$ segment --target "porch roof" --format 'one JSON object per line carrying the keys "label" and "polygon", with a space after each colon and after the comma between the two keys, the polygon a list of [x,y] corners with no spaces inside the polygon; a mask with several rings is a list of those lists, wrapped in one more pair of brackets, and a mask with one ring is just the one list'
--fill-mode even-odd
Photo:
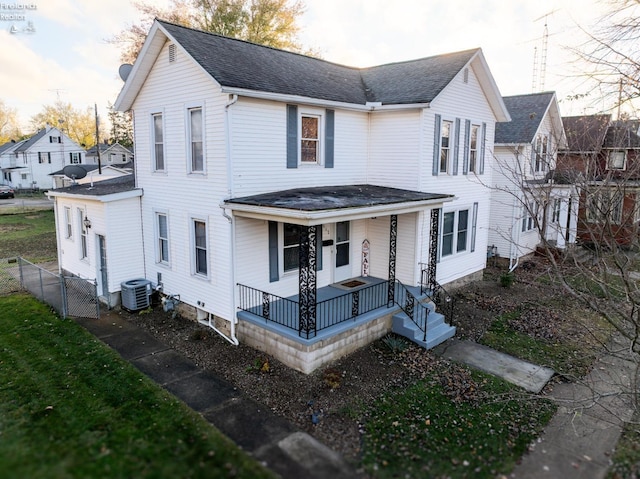
{"label": "porch roof", "polygon": [[441,205],[454,199],[454,195],[407,190],[374,185],[361,185],[323,186],[291,189],[225,200],[223,207],[232,211],[234,215],[258,219],[279,220],[290,223],[308,225],[322,224],[324,222],[353,220],[376,216],[410,213]]}

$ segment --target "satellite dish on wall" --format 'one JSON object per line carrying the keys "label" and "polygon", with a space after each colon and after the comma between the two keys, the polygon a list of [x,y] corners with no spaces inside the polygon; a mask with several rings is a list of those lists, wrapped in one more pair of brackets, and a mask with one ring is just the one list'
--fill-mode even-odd
{"label": "satellite dish on wall", "polygon": [[124,81],[126,81],[133,67],[133,65],[129,64],[122,64],[119,68],[119,74],[120,78]]}
{"label": "satellite dish on wall", "polygon": [[63,168],[63,174],[69,178],[75,181],[75,180],[84,178],[87,174],[87,171],[82,167],[78,165],[68,165]]}

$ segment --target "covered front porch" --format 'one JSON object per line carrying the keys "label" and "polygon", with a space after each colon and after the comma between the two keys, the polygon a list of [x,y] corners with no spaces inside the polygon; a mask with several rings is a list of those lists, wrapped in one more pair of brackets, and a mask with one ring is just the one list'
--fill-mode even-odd
{"label": "covered front porch", "polygon": [[[293,353],[295,363],[305,363],[296,368],[306,372],[319,355],[328,362],[389,332],[396,321],[406,330],[407,322],[416,339],[428,347],[428,333],[434,320],[444,324],[442,315],[436,312],[431,297],[439,288],[436,279],[438,232],[441,204],[453,197],[367,185],[323,188],[306,188],[230,200],[226,204],[235,218],[236,256],[238,260],[237,287],[238,333],[242,340],[287,362]],[[428,250],[428,261],[422,262],[424,248]],[[314,350],[311,360],[302,350]],[[348,343],[347,349],[335,345],[342,342]],[[283,346],[285,339],[295,351]]]}

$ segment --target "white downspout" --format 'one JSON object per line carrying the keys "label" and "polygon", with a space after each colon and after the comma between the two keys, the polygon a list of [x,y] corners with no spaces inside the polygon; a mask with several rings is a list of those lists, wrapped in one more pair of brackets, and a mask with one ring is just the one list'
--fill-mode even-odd
{"label": "white downspout", "polygon": [[[232,301],[231,318],[231,334],[229,338],[222,332],[212,325],[213,329],[234,345],[239,345],[239,341],[236,336],[236,331],[237,317],[236,312],[238,308],[236,289],[236,265],[235,242],[235,223],[233,217],[228,215],[222,204],[222,215],[228,220],[230,229],[231,267],[230,296]],[[231,134],[230,107],[238,101],[238,94],[231,95],[230,101],[225,106],[226,147],[227,186],[228,199],[233,197],[233,179],[231,147]]]}
{"label": "white downspout", "polygon": [[520,237],[520,220],[517,219],[517,215],[518,207],[519,203],[518,198],[514,198],[513,209],[513,214],[512,216],[514,219],[512,226],[512,235],[510,258],[510,263],[509,272],[513,272],[517,268],[519,261],[519,257],[518,253]]}

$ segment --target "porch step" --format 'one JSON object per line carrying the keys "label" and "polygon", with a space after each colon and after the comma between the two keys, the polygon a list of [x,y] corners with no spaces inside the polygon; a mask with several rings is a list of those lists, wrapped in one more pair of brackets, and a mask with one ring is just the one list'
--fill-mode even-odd
{"label": "porch step", "polygon": [[424,339],[424,334],[412,320],[403,312],[395,314],[392,318],[392,331],[397,334],[406,337],[417,344],[427,349],[433,348],[455,335],[456,328],[445,323],[443,315],[432,310],[428,316],[426,342]]}

